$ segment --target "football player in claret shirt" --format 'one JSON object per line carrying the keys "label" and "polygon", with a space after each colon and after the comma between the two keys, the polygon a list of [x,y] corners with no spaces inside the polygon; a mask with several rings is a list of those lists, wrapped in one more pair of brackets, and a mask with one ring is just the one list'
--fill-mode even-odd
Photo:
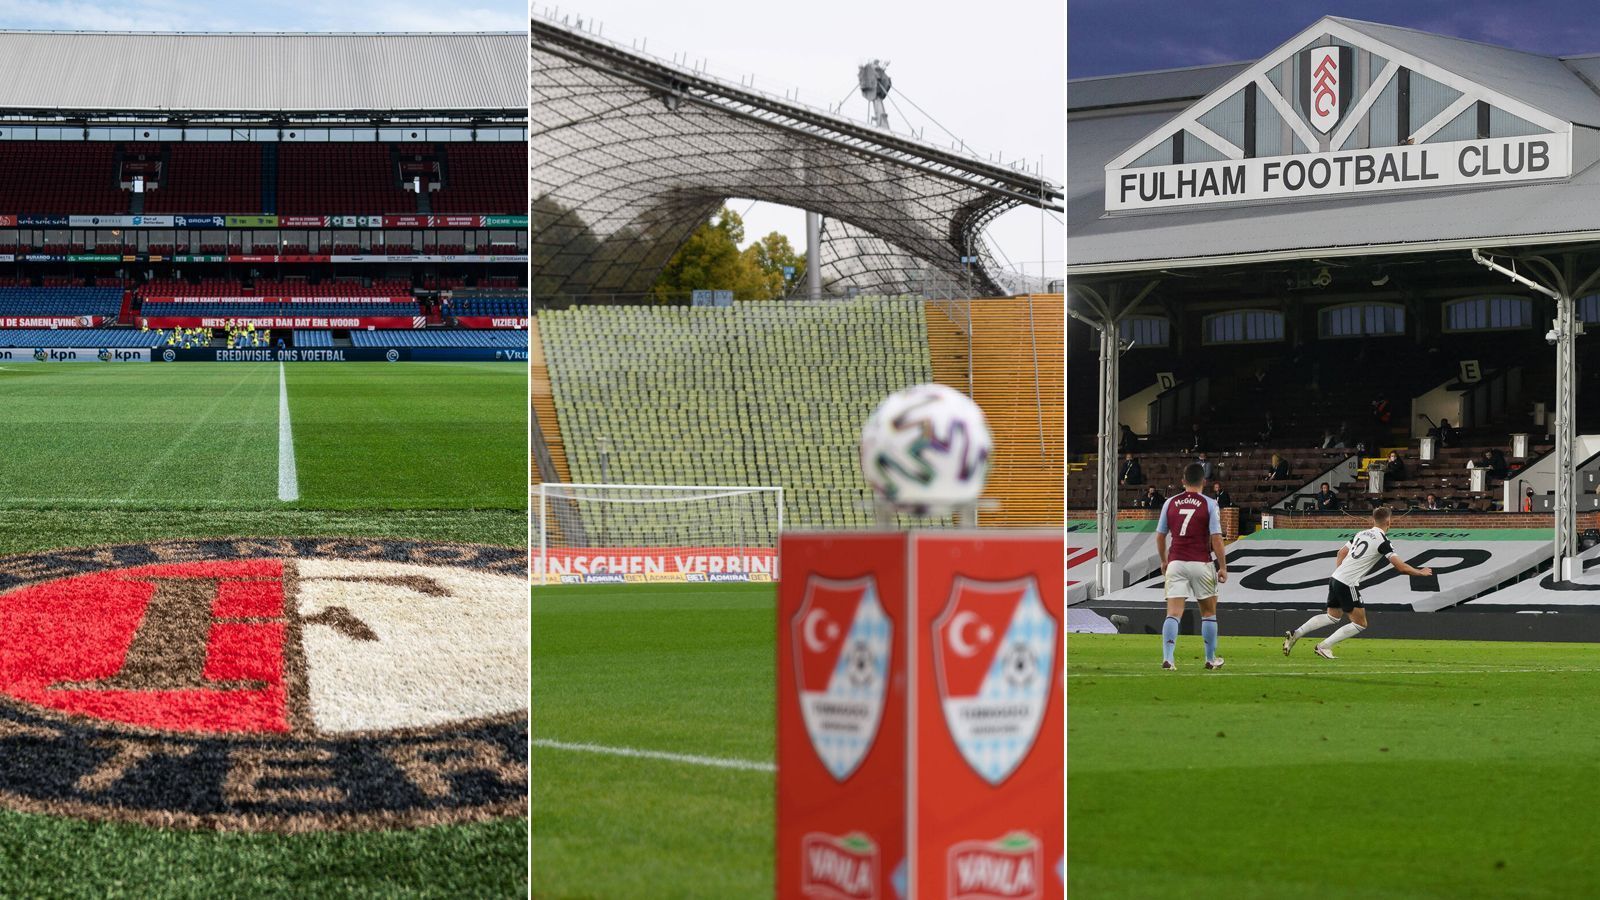
{"label": "football player in claret shirt", "polygon": [[1204,470],[1198,463],[1192,463],[1183,470],[1184,491],[1166,500],[1157,519],[1156,542],[1164,574],[1167,615],[1162,628],[1163,650],[1162,669],[1177,669],[1174,658],[1180,618],[1189,597],[1196,600],[1202,616],[1201,629],[1205,650],[1205,669],[1220,669],[1225,661],[1216,655],[1218,628],[1216,611],[1218,582],[1226,582],[1226,558],[1224,553],[1220,509],[1216,500],[1203,494]]}
{"label": "football player in claret shirt", "polygon": [[1434,575],[1432,567],[1417,568],[1406,563],[1395,551],[1387,537],[1392,515],[1389,507],[1379,506],[1372,511],[1372,526],[1357,533],[1337,554],[1336,567],[1330,578],[1326,613],[1314,616],[1297,629],[1287,632],[1282,650],[1285,656],[1289,655],[1295,643],[1309,633],[1338,622],[1348,612],[1351,620],[1313,648],[1317,656],[1331,660],[1336,658],[1330,649],[1333,645],[1363,632],[1367,626],[1366,612],[1359,593],[1360,584],[1386,561],[1401,573],[1410,576],[1430,576]]}

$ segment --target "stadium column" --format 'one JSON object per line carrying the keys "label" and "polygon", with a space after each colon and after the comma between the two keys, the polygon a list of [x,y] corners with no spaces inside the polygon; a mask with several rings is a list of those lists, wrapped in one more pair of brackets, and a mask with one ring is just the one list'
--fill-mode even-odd
{"label": "stadium column", "polygon": [[1121,345],[1119,323],[1146,298],[1160,281],[1152,279],[1126,301],[1127,285],[1112,283],[1103,294],[1090,286],[1076,285],[1070,287],[1088,309],[1088,315],[1069,308],[1069,314],[1098,330],[1100,335],[1099,379],[1099,421],[1097,455],[1096,524],[1098,535],[1098,550],[1095,581],[1090,590],[1091,596],[1102,596],[1121,586],[1116,552],[1117,490],[1116,466],[1119,425],[1118,403]]}

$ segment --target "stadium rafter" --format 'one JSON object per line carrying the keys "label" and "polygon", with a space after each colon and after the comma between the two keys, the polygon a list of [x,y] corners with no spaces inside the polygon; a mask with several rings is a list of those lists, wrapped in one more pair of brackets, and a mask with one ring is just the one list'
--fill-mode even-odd
{"label": "stadium rafter", "polygon": [[730,198],[747,198],[807,209],[833,220],[823,242],[825,287],[831,291],[922,293],[931,277],[989,294],[1004,292],[1009,278],[990,259],[981,239],[982,227],[1007,209],[1025,205],[1060,211],[1062,189],[1039,175],[892,133],[660,60],[563,24],[536,17],[531,22],[533,60],[530,115],[534,297],[645,293],[690,233]]}

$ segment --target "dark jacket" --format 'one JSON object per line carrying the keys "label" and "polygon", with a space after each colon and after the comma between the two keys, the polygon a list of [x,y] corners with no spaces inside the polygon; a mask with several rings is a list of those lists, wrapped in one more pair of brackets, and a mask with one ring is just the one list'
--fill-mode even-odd
{"label": "dark jacket", "polygon": [[1127,485],[1140,485],[1144,483],[1144,478],[1139,461],[1135,460],[1125,461],[1119,475],[1120,482]]}

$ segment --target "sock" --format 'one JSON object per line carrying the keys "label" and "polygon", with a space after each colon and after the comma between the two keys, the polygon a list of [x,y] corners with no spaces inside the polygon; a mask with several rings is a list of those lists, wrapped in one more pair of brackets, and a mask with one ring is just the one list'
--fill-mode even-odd
{"label": "sock", "polygon": [[1215,658],[1218,633],[1218,623],[1216,617],[1203,617],[1201,628],[1205,649],[1205,657],[1208,662]]}
{"label": "sock", "polygon": [[1334,623],[1340,621],[1324,613],[1309,618],[1304,624],[1294,631],[1294,635],[1297,639]]}
{"label": "sock", "polygon": [[1321,646],[1330,647],[1346,639],[1358,635],[1366,629],[1354,623],[1350,622],[1337,630],[1322,642]]}
{"label": "sock", "polygon": [[1163,657],[1165,661],[1172,662],[1174,658],[1175,646],[1179,630],[1179,618],[1169,616],[1165,619],[1162,630],[1163,646]]}

